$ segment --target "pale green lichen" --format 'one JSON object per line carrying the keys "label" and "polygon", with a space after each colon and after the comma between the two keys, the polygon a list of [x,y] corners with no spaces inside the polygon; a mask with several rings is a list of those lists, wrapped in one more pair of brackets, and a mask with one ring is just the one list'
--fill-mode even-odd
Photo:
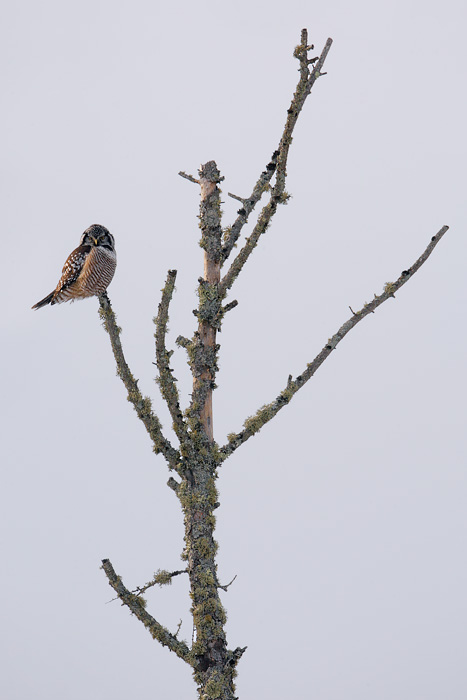
{"label": "pale green lichen", "polygon": [[170,572],[163,570],[158,569],[154,576],[153,581],[161,587],[164,585],[172,585],[172,576]]}
{"label": "pale green lichen", "polygon": [[287,402],[289,402],[292,398],[298,389],[299,387],[294,383],[296,382],[292,382],[281,392],[280,396]]}
{"label": "pale green lichen", "polygon": [[225,679],[223,673],[216,669],[212,674],[210,678],[207,682],[204,688],[203,697],[210,700],[215,700],[218,698],[222,697],[225,687]]}
{"label": "pale green lichen", "polygon": [[142,608],[146,608],[147,603],[146,599],[139,595],[131,593],[127,593],[128,598],[128,602],[133,605],[136,604],[142,607]]}
{"label": "pale green lichen", "polygon": [[207,570],[203,571],[198,574],[198,579],[201,585],[208,587],[215,586],[216,582],[215,577],[212,570]]}
{"label": "pale green lichen", "polygon": [[262,406],[255,415],[248,417],[245,421],[243,425],[245,430],[253,434],[259,431],[263,425],[271,419],[275,415],[274,404],[270,403]]}
{"label": "pale green lichen", "polygon": [[215,548],[213,542],[208,539],[210,538],[205,537],[201,537],[195,541],[195,545],[197,553],[203,558],[208,558],[214,555]]}

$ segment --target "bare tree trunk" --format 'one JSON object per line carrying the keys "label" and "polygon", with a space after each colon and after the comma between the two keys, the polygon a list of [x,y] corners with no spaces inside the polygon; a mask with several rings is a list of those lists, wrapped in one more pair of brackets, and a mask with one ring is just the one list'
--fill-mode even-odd
{"label": "bare tree trunk", "polygon": [[195,637],[192,649],[194,657],[195,678],[199,688],[200,698],[220,698],[224,700],[234,700],[233,676],[239,653],[228,652],[224,627],[226,616],[219,597],[216,558],[217,544],[214,539],[215,517],[213,513],[219,502],[215,482],[219,460],[213,443],[213,424],[212,397],[217,367],[216,333],[220,307],[219,292],[222,233],[220,222],[220,192],[218,186],[220,175],[214,162],[209,162],[200,168],[201,203],[200,208],[201,246],[204,250],[204,276],[199,282],[198,331],[192,342],[192,348],[196,348],[196,362],[192,363],[193,377],[193,398],[189,411],[197,441],[196,457],[189,460],[189,467],[183,479],[179,494],[184,513],[185,531],[185,553],[188,563]]}
{"label": "bare tree trunk", "polygon": [[201,201],[200,210],[200,216],[202,232],[201,244],[204,249],[204,283],[200,281],[199,333],[205,359],[206,366],[199,379],[194,377],[194,391],[196,392],[201,382],[206,382],[206,394],[203,407],[200,413],[201,422],[209,442],[213,443],[213,412],[212,401],[213,385],[215,377],[212,365],[212,360],[216,355],[216,327],[215,322],[220,307],[216,303],[218,296],[218,285],[220,281],[220,273],[222,232],[220,218],[220,193],[217,185],[220,175],[215,163],[212,161],[202,166],[200,173]]}

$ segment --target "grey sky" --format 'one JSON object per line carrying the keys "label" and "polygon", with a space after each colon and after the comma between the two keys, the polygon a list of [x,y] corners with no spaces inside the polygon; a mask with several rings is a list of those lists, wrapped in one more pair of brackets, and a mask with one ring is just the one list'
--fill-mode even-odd
{"label": "grey sky", "polygon": [[[451,227],[429,261],[401,292],[353,331],[288,407],[222,467],[219,484],[223,506],[218,511],[219,573],[222,583],[238,577],[223,599],[227,609],[229,645],[249,646],[239,666],[238,695],[243,699],[466,700],[467,694],[466,425],[466,242],[466,5],[462,1],[246,2],[28,2],[5,4],[0,29],[2,84],[3,294],[2,486],[0,500],[3,568],[0,578],[2,613],[0,696],[6,700],[107,700],[196,697],[191,675],[182,662],[156,644],[113,598],[99,561],[108,556],[129,587],[148,581],[157,568],[178,569],[182,547],[182,520],[163,459],[155,456],[115,374],[109,343],[97,316],[97,299],[30,312],[30,306],[54,288],[65,259],[91,222],[106,225],[115,236],[119,266],[109,293],[120,322],[128,361],[167,429],[170,423],[154,384],[153,318],[168,268],[179,269],[170,322],[170,340],[193,332],[196,281],[202,270],[197,214],[198,188],[177,176],[179,169],[195,174],[200,163],[214,158],[226,179],[223,190],[246,196],[277,145],[298,73],[292,52],[305,25],[318,54],[329,35],[335,42],[296,130],[289,166],[290,205],[281,209],[230,296],[240,302],[224,323],[215,411],[215,438],[221,442],[261,405],[275,397],[290,373],[298,374],[349,315],[413,262],[444,223]],[[148,609],[173,631],[182,617],[181,637],[191,640],[187,583],[182,578],[148,596]],[[173,359],[183,396],[191,390],[182,350]],[[224,224],[230,223],[239,205],[225,195]]]}

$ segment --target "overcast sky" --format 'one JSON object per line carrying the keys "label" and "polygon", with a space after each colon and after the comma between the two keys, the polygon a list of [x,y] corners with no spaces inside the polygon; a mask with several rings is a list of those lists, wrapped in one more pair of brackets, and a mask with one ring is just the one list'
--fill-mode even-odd
{"label": "overcast sky", "polygon": [[[356,328],[282,413],[221,467],[218,530],[220,582],[237,581],[221,596],[227,610],[229,646],[249,646],[239,665],[238,694],[241,700],[299,698],[314,700],[464,700],[467,696],[467,592],[466,325],[466,4],[460,0],[314,1],[119,1],[5,2],[0,25],[3,256],[2,391],[1,587],[1,697],[7,700],[113,700],[196,697],[189,667],[152,640],[140,623],[115,601],[99,562],[108,556],[130,589],[147,582],[158,568],[179,569],[184,525],[163,458],[156,457],[115,373],[110,344],[97,316],[97,298],[33,311],[29,307],[55,288],[65,259],[90,223],[107,225],[116,238],[118,269],[109,293],[121,326],[127,359],[170,434],[170,422],[155,385],[153,323],[167,269],[179,270],[171,314],[169,343],[194,331],[197,279],[202,270],[198,223],[199,188],[176,175],[180,169],[195,174],[200,163],[215,159],[224,177],[224,225],[232,223],[238,204],[226,192],[247,196],[278,143],[298,74],[292,52],[306,26],[318,54],[329,36],[334,40],[323,78],[317,82],[297,125],[288,170],[289,206],[282,207],[230,296],[240,302],[224,323],[214,418],[215,436],[220,443],[307,365],[348,316],[414,262],[443,224],[451,228],[427,263],[400,292]],[[181,638],[192,641],[187,581],[181,576],[169,587],[148,592],[148,610],[173,632],[182,618]],[[186,406],[191,383],[182,349],[172,358]]]}

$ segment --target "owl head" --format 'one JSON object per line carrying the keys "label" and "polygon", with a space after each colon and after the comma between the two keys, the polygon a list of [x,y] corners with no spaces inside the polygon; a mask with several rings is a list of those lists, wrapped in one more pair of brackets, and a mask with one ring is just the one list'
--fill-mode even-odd
{"label": "owl head", "polygon": [[103,247],[113,251],[115,248],[115,241],[113,235],[103,225],[94,224],[85,230],[80,239],[80,246],[86,245]]}

